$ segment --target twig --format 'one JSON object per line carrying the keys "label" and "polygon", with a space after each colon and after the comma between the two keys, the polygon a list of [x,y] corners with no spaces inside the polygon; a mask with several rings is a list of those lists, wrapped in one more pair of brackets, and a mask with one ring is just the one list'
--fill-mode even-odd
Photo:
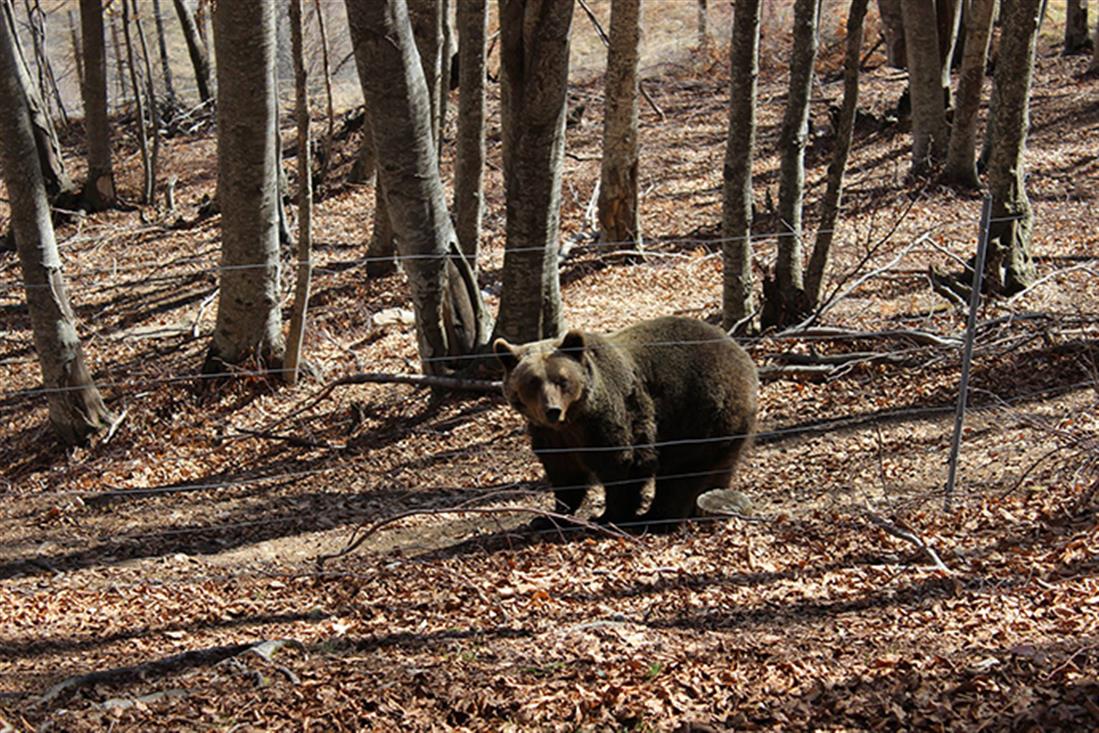
{"label": "twig", "polygon": [[948,574],[952,573],[950,569],[945,565],[932,547],[910,529],[900,527],[877,514],[867,507],[862,510],[865,517],[873,524],[892,536],[910,543],[916,546],[932,563],[936,569]]}
{"label": "twig", "polygon": [[309,448],[316,448],[328,450],[332,450],[338,447],[323,441],[314,441],[309,439],[291,435],[285,435],[263,430],[256,430],[233,426],[234,430],[241,434],[254,437],[285,442],[298,447]]}

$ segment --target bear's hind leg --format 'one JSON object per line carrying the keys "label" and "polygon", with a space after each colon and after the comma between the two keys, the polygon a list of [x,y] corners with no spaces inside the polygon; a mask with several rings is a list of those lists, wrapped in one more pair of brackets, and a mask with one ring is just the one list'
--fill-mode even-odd
{"label": "bear's hind leg", "polygon": [[729,485],[732,474],[732,467],[726,464],[721,464],[699,474],[657,477],[652,504],[642,518],[649,523],[649,530],[655,532],[671,532],[680,525],[681,521],[698,515],[697,498],[704,492],[717,488],[725,488]]}
{"label": "bear's hind leg", "polygon": [[605,486],[605,507],[603,515],[599,519],[600,523],[627,524],[637,521],[637,514],[642,502],[642,492],[648,479],[641,479],[613,483],[611,486]]}

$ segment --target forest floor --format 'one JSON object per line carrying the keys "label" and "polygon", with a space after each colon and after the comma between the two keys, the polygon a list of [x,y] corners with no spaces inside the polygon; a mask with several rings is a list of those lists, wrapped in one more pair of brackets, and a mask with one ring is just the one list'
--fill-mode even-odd
{"label": "forest floor", "polygon": [[[0,426],[0,730],[328,730],[1087,729],[1099,728],[1099,581],[1097,364],[1099,223],[1099,81],[1081,77],[1087,60],[1043,54],[1037,65],[1028,166],[1040,284],[1016,299],[983,304],[956,502],[944,512],[942,495],[959,375],[959,349],[921,345],[902,336],[747,339],[757,363],[776,366],[793,354],[890,353],[891,359],[856,362],[826,378],[774,379],[761,386],[761,436],[733,482],[753,503],[751,517],[697,522],[672,535],[611,535],[588,530],[531,534],[516,507],[549,505],[540,472],[517,416],[497,395],[440,394],[397,384],[346,386],[311,404],[324,383],[357,371],[415,373],[418,363],[402,276],[367,278],[363,265],[373,186],[330,187],[315,211],[317,269],[306,354],[318,373],[294,387],[247,375],[214,388],[197,378],[216,310],[217,218],[178,228],[113,211],[62,226],[59,238],[88,360],[113,410],[126,416],[110,439],[66,453],[50,433],[14,254],[0,254]],[[587,111],[568,134],[561,231],[574,244],[561,269],[566,322],[601,331],[670,312],[712,319],[721,307],[720,192],[728,100],[726,67],[716,62],[702,70],[670,65],[650,71],[645,86],[667,119],[643,105],[641,174],[647,261],[631,265],[592,245],[586,211],[599,170],[599,85],[576,86],[571,104]],[[865,73],[862,108],[872,115],[857,129],[833,269],[833,285],[882,269],[823,315],[823,325],[861,331],[923,331],[957,339],[965,313],[929,289],[927,266],[957,270],[976,245],[980,196],[909,178],[909,137],[884,117],[902,92],[904,77],[881,66]],[[160,155],[187,221],[215,183],[214,140],[208,131],[166,140]],[[776,140],[785,94],[782,78],[761,83],[756,232],[775,232]],[[492,112],[482,285],[494,310],[502,260],[504,207],[496,111]],[[842,85],[828,76],[816,88],[806,227],[812,232],[829,153],[826,112]],[[413,510],[423,511],[371,533],[359,550],[318,566],[317,558],[343,549],[357,527]],[[121,190],[135,197],[140,167],[130,133],[119,147]],[[881,518],[935,549],[946,569],[877,524]],[[758,238],[757,275],[774,263],[774,238]],[[343,175],[358,143],[343,141],[332,181]],[[499,507],[497,514],[439,513],[455,506]]]}

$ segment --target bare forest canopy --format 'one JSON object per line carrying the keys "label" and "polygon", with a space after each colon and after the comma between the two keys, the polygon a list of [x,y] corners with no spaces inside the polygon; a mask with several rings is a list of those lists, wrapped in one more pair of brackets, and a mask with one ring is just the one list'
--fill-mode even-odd
{"label": "bare forest canopy", "polygon": [[[30,730],[1091,730],[1099,727],[1099,73],[1096,10],[1070,0],[966,0],[961,18],[952,0],[487,0],[450,0],[446,28],[432,0],[219,0],[0,0],[0,732]],[[672,346],[659,392],[700,385],[706,348],[728,333],[759,367],[758,413],[751,444],[730,479],[672,518],[650,521],[658,481],[695,487],[727,456],[706,449],[747,435],[638,436],[613,446],[568,439],[535,455],[526,420],[546,406],[505,398],[493,343],[556,339],[633,356]],[[600,518],[617,486],[595,486],[571,507],[603,456],[638,466],[669,445],[699,450],[691,463],[644,485],[642,509],[611,525]],[[669,314],[710,323],[684,337],[598,336]],[[87,40],[102,7],[102,80],[89,73]],[[698,399],[686,430],[715,423],[713,402]],[[632,392],[622,404],[631,417],[663,395]]]}

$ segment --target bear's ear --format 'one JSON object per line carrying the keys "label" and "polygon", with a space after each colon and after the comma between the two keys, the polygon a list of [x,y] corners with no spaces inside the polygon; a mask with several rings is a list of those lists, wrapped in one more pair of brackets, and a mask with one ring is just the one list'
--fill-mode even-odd
{"label": "bear's ear", "polygon": [[586,342],[584,334],[577,330],[569,330],[563,338],[559,347],[559,350],[571,358],[577,361],[582,361],[586,346]]}
{"label": "bear's ear", "polygon": [[493,349],[497,359],[502,365],[506,372],[510,372],[518,363],[519,357],[518,349],[502,338],[497,338],[493,344]]}

